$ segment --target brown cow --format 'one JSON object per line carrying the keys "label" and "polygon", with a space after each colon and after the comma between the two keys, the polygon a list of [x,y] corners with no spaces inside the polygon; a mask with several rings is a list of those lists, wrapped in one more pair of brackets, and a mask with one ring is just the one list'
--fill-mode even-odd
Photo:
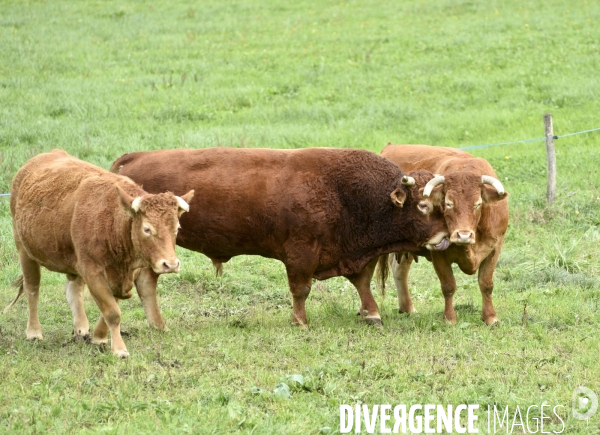
{"label": "brown cow", "polygon": [[135,277],[140,269],[149,267],[157,274],[179,271],[180,263],[175,253],[175,240],[181,213],[189,210],[188,203],[195,192],[191,191],[181,198],[169,193],[149,194],[126,177],[117,175],[70,156],[61,149],[33,157],[18,171],[12,183],[10,204],[14,237],[23,274],[17,297],[6,309],[13,305],[24,292],[28,298],[29,316],[26,334],[28,339],[43,339],[37,311],[40,280],[40,266],[67,275],[66,296],[73,314],[75,338],[89,337],[89,324],[83,306],[84,283],[88,287],[101,312],[101,316],[93,333],[92,342],[96,344],[107,344],[110,329],[112,352],[122,358],[129,355],[120,333],[121,314],[117,300],[130,298]]}
{"label": "brown cow", "polygon": [[[377,305],[370,291],[370,281],[379,255],[399,250],[414,251],[427,244],[439,244],[447,234],[441,212],[420,213],[414,200],[416,194],[433,176],[428,172],[420,172],[407,176],[388,160],[365,150],[316,148],[293,150],[212,148],[198,150],[180,149],[126,154],[113,163],[111,170],[130,177],[151,192],[160,192],[169,189],[176,193],[192,188],[201,195],[194,209],[182,218],[182,229],[177,238],[177,245],[206,254],[220,271],[223,263],[238,255],[257,255],[280,260],[285,264],[290,288],[293,298],[293,323],[306,327],[305,301],[310,291],[313,277],[321,280],[335,276],[346,276],[359,291],[362,310],[369,324],[381,324]],[[140,294],[145,307],[153,306],[155,310],[147,310],[148,321],[155,326],[164,323],[156,305],[156,274],[149,270],[142,272],[147,286]]]}
{"label": "brown cow", "polygon": [[[392,161],[404,171],[427,170],[439,175],[430,181],[422,192],[421,201],[431,201],[430,207],[437,203],[441,204],[452,244],[445,250],[431,251],[423,250],[414,256],[422,255],[431,260],[440,281],[445,301],[444,317],[452,324],[456,323],[456,315],[453,305],[453,298],[456,288],[456,284],[451,265],[455,262],[464,273],[471,275],[478,271],[478,281],[483,300],[482,309],[482,318],[487,325],[499,322],[492,303],[493,273],[500,254],[508,224],[508,207],[507,194],[490,164],[485,160],[456,149],[423,145],[388,145],[382,150],[381,155]],[[399,254],[391,258],[392,268],[398,292],[399,312],[415,312],[408,288],[408,275],[414,255]],[[386,261],[382,258],[379,266],[385,270]]]}

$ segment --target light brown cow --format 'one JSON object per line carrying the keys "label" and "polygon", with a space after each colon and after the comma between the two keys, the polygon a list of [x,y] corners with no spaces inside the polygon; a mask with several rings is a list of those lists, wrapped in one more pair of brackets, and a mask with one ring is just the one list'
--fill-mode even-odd
{"label": "light brown cow", "polygon": [[[488,326],[498,321],[492,302],[493,275],[503,244],[509,216],[507,194],[488,161],[457,149],[422,145],[394,145],[388,144],[380,154],[395,163],[404,171],[427,170],[438,175],[426,185],[421,194],[421,200],[441,204],[449,234],[451,244],[446,250],[432,251],[423,250],[415,255],[403,254],[392,256],[391,263],[398,292],[399,312],[415,312],[408,287],[408,276],[412,260],[421,255],[431,260],[440,282],[445,300],[444,316],[451,323],[456,323],[456,315],[453,305],[453,298],[456,288],[456,284],[451,265],[455,262],[464,273],[471,275],[478,271],[478,281],[483,300],[482,318]],[[385,271],[386,261],[382,258],[379,263],[381,271]]]}
{"label": "light brown cow", "polygon": [[[438,209],[423,212],[418,209],[415,197],[433,176],[432,172],[422,171],[405,175],[396,165],[374,153],[362,150],[316,148],[292,150],[220,148],[184,149],[129,153],[113,162],[111,170],[128,176],[145,187],[150,192],[158,193],[170,188],[175,194],[193,188],[199,193],[198,204],[182,218],[183,228],[177,238],[177,245],[206,254],[220,270],[221,264],[238,255],[259,255],[280,260],[285,264],[289,285],[293,298],[293,322],[304,327],[307,323],[305,301],[309,294],[313,278],[324,279],[335,276],[346,276],[358,290],[362,311],[368,323],[381,324],[377,305],[371,293],[370,283],[379,255],[399,250],[414,251],[425,245],[439,245],[446,235],[444,219]],[[155,289],[157,277],[152,271],[144,270],[145,290],[139,292],[145,307],[157,307]],[[157,309],[146,311],[150,323],[157,326],[164,322]]]}
{"label": "light brown cow", "polygon": [[194,192],[178,197],[170,193],[151,195],[126,177],[117,175],[70,156],[60,149],[33,157],[18,171],[12,182],[10,204],[13,226],[13,233],[23,274],[17,297],[6,309],[13,305],[24,292],[27,296],[29,312],[26,334],[28,339],[43,339],[37,309],[40,281],[40,266],[67,275],[66,296],[73,314],[75,338],[89,337],[89,324],[83,306],[84,283],[88,285],[91,294],[100,309],[101,316],[95,328],[91,341],[96,344],[107,344],[110,329],[112,352],[122,358],[129,355],[120,333],[121,313],[117,302],[132,296],[131,290],[140,268],[150,268],[157,274],[179,272],[180,264],[175,252],[175,242],[181,213],[189,210],[188,202],[192,199]]}

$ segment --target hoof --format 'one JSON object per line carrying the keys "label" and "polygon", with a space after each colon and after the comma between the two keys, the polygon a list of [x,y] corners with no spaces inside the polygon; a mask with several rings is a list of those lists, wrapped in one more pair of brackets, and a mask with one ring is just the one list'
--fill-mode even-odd
{"label": "hoof", "polygon": [[169,332],[169,329],[165,322],[161,325],[152,325],[152,327],[158,331],[163,332]]}
{"label": "hoof", "polygon": [[124,359],[129,357],[130,356],[129,352],[125,349],[117,351],[113,351],[113,354],[119,358]]}
{"label": "hoof", "polygon": [[367,324],[373,326],[377,328],[381,328],[383,327],[383,323],[381,319],[382,318],[376,317],[368,318],[368,316],[365,320]]}
{"label": "hoof", "polygon": [[401,314],[406,314],[410,315],[411,314],[415,314],[419,312],[413,307],[408,307],[410,308],[399,308],[398,313]]}
{"label": "hoof", "polygon": [[27,332],[26,336],[27,340],[32,340],[30,341],[37,340],[43,340],[43,337],[41,332]]}
{"label": "hoof", "polygon": [[91,339],[91,343],[97,345],[103,346],[108,345],[108,338],[100,338],[92,337]]}
{"label": "hoof", "polygon": [[168,332],[169,330],[169,329],[164,321],[163,322],[155,323],[153,323],[149,322],[149,326],[154,329],[159,330],[157,331]]}
{"label": "hoof", "polygon": [[292,324],[292,325],[297,327],[303,330],[308,330],[309,328],[307,324],[305,323],[301,323],[297,321],[293,321]]}
{"label": "hoof", "polygon": [[483,319],[486,325],[491,327],[499,325],[499,319],[495,316],[488,319],[487,320]]}
{"label": "hoof", "polygon": [[457,319],[456,318],[450,319],[446,317],[444,317],[445,323],[448,325],[456,325],[457,321]]}
{"label": "hoof", "polygon": [[299,327],[303,329],[308,329],[307,320],[306,315],[300,316],[298,316],[294,314],[292,314],[292,324]]}
{"label": "hoof", "polygon": [[73,342],[78,343],[83,342],[90,343],[91,341],[91,337],[89,333],[85,335],[81,335],[75,334],[73,337]]}

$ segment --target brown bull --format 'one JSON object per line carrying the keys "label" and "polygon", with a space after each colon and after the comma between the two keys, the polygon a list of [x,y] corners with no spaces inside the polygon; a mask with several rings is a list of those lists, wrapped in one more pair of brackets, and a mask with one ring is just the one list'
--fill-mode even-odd
{"label": "brown bull", "polygon": [[[453,298],[456,288],[456,284],[451,265],[455,262],[464,273],[471,275],[478,271],[478,281],[482,297],[482,318],[488,326],[498,321],[492,302],[493,275],[503,244],[509,218],[507,195],[490,164],[485,160],[456,149],[421,145],[394,145],[388,144],[380,154],[395,163],[404,171],[427,170],[437,174],[420,193],[421,207],[431,207],[440,202],[452,244],[445,250],[433,251],[422,250],[414,256],[405,254],[395,255],[390,259],[398,293],[399,312],[415,312],[408,287],[408,275],[413,258],[422,255],[431,260],[440,282],[445,301],[444,317],[451,323],[456,323],[456,315],[453,305]],[[385,271],[386,261],[382,258],[379,266]]]}
{"label": "brown bull", "polygon": [[[305,301],[310,291],[313,278],[324,279],[335,276],[346,276],[359,291],[362,311],[369,323],[381,324],[377,305],[370,291],[370,282],[379,255],[400,250],[415,251],[428,244],[439,244],[446,235],[443,218],[438,210],[419,211],[414,198],[432,177],[430,172],[420,172],[407,176],[392,163],[376,154],[361,150],[320,148],[292,150],[211,148],[198,150],[180,149],[126,154],[114,162],[111,170],[130,177],[151,192],[161,192],[169,189],[176,193],[194,188],[199,196],[192,210],[182,217],[182,229],[177,238],[177,245],[206,254],[220,271],[223,263],[238,255],[256,255],[281,260],[285,265],[293,300],[293,323],[307,325]],[[150,324],[160,328],[164,323],[156,303],[156,274],[149,270],[142,272],[145,285],[138,289]]]}
{"label": "brown bull", "polygon": [[130,297],[135,278],[140,268],[149,268],[158,274],[180,271],[180,263],[175,252],[175,241],[181,213],[188,210],[193,191],[179,198],[170,193],[149,194],[129,179],[112,173],[72,157],[61,149],[33,157],[18,171],[12,182],[10,204],[13,226],[13,233],[23,274],[17,297],[7,308],[13,305],[24,292],[28,300],[29,316],[26,333],[28,339],[43,339],[37,310],[40,282],[40,266],[67,275],[66,296],[73,315],[75,338],[89,337],[89,324],[83,307],[83,290],[86,283],[102,314],[90,340],[97,344],[107,343],[110,329],[112,353],[127,358],[128,352],[120,334],[121,311],[117,301]]}

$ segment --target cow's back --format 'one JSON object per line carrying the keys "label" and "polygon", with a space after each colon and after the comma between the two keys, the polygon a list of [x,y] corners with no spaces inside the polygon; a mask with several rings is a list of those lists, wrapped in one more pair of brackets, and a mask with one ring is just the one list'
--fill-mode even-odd
{"label": "cow's back", "polygon": [[141,191],[134,183],[98,167],[72,157],[62,150],[53,150],[30,159],[17,173],[11,186],[11,211],[13,218],[13,231],[16,243],[21,243],[31,257],[52,271],[77,274],[77,258],[75,245],[79,236],[82,240],[92,239],[97,232],[107,234],[107,228],[102,229],[102,216],[113,210],[117,193],[113,183],[122,180],[130,192]]}
{"label": "cow's back", "polygon": [[381,155],[390,160],[400,167],[400,169],[406,172],[423,169],[427,170],[433,173],[443,174],[453,172],[467,172],[476,173],[479,175],[487,175],[497,178],[496,174],[492,167],[485,159],[477,158],[467,152],[453,148],[424,145],[397,145],[389,144],[382,150]]}

